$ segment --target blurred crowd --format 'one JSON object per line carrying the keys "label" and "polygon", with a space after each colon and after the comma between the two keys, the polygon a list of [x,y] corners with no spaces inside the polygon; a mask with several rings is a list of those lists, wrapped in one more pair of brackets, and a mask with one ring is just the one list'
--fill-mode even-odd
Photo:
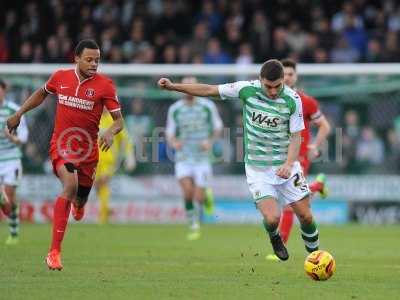
{"label": "blurred crowd", "polygon": [[203,63],[207,64],[224,63],[246,64],[265,61],[269,57],[280,58],[291,57],[298,61],[308,63],[393,62],[399,59],[400,3],[395,0],[314,1],[310,0],[208,0],[196,1],[172,0],[101,0],[97,1],[81,0],[24,1],[16,0],[3,3],[1,12],[0,47],[0,62],[30,63],[64,63],[73,60],[73,47],[78,40],[84,38],[95,38],[101,46],[104,61],[112,63]]}

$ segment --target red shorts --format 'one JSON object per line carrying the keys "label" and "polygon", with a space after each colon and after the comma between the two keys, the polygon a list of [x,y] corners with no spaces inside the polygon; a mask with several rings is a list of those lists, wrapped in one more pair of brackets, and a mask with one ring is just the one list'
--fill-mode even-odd
{"label": "red shorts", "polygon": [[75,159],[68,160],[69,157],[61,156],[58,150],[56,149],[50,151],[50,157],[52,162],[53,170],[54,174],[58,177],[57,171],[60,166],[68,163],[72,163],[77,170],[78,178],[78,184],[82,186],[88,187],[92,187],[95,177],[95,173],[97,165],[97,161],[92,162],[82,161],[82,162]]}
{"label": "red shorts", "polygon": [[303,173],[306,178],[308,175],[311,164],[310,160],[307,158],[303,156],[300,156],[299,159],[299,161],[303,170]]}

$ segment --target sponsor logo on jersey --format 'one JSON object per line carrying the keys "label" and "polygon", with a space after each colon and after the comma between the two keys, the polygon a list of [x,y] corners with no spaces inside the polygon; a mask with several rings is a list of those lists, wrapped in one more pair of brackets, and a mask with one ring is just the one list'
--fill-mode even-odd
{"label": "sponsor logo on jersey", "polygon": [[73,107],[84,110],[93,110],[94,105],[94,101],[91,101],[78,98],[73,96],[69,96],[60,94],[58,94],[58,100],[59,104],[65,105],[71,107]]}
{"label": "sponsor logo on jersey", "polygon": [[257,125],[263,128],[276,128],[280,122],[280,118],[276,117],[272,117],[265,115],[261,113],[252,112],[252,116],[251,117],[253,124]]}

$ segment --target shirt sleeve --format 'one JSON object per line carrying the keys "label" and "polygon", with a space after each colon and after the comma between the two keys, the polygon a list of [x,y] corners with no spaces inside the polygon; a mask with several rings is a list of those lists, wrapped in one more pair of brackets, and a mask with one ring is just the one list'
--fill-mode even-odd
{"label": "shirt sleeve", "polygon": [[166,132],[166,136],[170,138],[170,137],[174,137],[176,133],[176,122],[173,115],[175,110],[174,111],[173,107],[170,107],[168,111],[167,119]]}
{"label": "shirt sleeve", "polygon": [[20,123],[17,130],[17,136],[20,141],[24,144],[27,142],[28,138],[28,134],[29,134],[26,120],[24,116],[21,119]]}
{"label": "shirt sleeve", "polygon": [[239,99],[239,94],[240,90],[246,86],[251,85],[251,83],[247,81],[236,81],[238,82],[224,84],[218,85],[218,89],[220,97],[222,100],[231,99]]}
{"label": "shirt sleeve", "polygon": [[322,114],[320,110],[318,101],[314,98],[312,97],[308,97],[308,99],[307,103],[310,119],[311,120],[315,120],[322,116]]}
{"label": "shirt sleeve", "polygon": [[211,114],[213,129],[214,131],[218,130],[222,130],[223,126],[223,123],[220,116],[216,106],[214,102],[210,101],[210,106]]}
{"label": "shirt sleeve", "polygon": [[47,81],[44,85],[43,88],[46,92],[50,94],[54,94],[57,93],[57,88],[59,84],[59,80],[61,71],[59,70],[55,72],[54,72]]}
{"label": "shirt sleeve", "polygon": [[302,104],[299,96],[296,94],[292,99],[294,100],[295,108],[293,112],[290,117],[289,122],[290,132],[293,133],[301,131],[305,128],[304,123],[302,107]]}
{"label": "shirt sleeve", "polygon": [[121,110],[121,107],[118,98],[116,90],[114,83],[110,80],[103,96],[103,102],[105,106],[109,112],[113,112],[116,111]]}

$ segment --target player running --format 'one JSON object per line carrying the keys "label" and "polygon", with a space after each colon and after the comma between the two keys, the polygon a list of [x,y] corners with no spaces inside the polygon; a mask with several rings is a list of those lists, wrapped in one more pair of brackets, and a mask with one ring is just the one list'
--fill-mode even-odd
{"label": "player running", "polygon": [[[210,202],[211,198],[206,196],[212,174],[212,169],[210,157],[210,152],[215,141],[221,135],[223,124],[215,105],[211,100],[185,95],[183,99],[177,101],[169,108],[167,120],[166,133],[167,142],[176,151],[175,160],[175,174],[183,192],[186,213],[189,223],[189,232],[187,236],[187,240],[195,240],[200,238],[200,205],[204,203],[206,199]],[[187,77],[182,80],[183,85],[191,85],[196,84],[197,80],[193,77]]]}
{"label": "player running", "polygon": [[6,94],[7,86],[5,82],[0,79],[0,124],[1,128],[0,135],[0,185],[1,189],[0,196],[0,207],[5,215],[8,217],[9,229],[9,235],[6,241],[6,245],[14,245],[18,243],[19,226],[18,205],[16,197],[16,189],[20,182],[22,174],[22,162],[21,164],[22,153],[20,149],[21,145],[27,142],[28,136],[28,129],[24,118],[21,119],[21,123],[16,134],[10,134],[6,127],[6,119],[16,112],[20,108],[16,104],[7,100],[5,96]]}
{"label": "player running", "polygon": [[[319,109],[319,104],[316,99],[295,88],[298,79],[296,63],[290,59],[286,59],[281,61],[284,67],[284,81],[286,85],[295,90],[300,96],[302,104],[305,128],[302,132],[302,141],[300,149],[299,160],[303,170],[304,175],[308,176],[309,169],[312,161],[320,156],[320,147],[326,140],[330,132],[330,126],[325,117]],[[287,244],[293,225],[294,213],[290,206],[286,206],[282,213],[279,229],[283,242]],[[328,191],[326,185],[326,179],[324,174],[319,174],[316,178],[315,182],[310,183],[309,187],[311,192],[314,193],[318,192],[322,198],[327,197]],[[310,124],[319,128],[315,139],[313,143],[311,143],[311,139]],[[273,253],[265,257],[269,260],[280,260]]]}
{"label": "player running", "polygon": [[84,207],[93,184],[98,158],[98,147],[97,143],[100,119],[104,106],[109,111],[114,121],[111,126],[99,137],[100,150],[106,151],[111,147],[114,135],[121,131],[123,127],[123,121],[115,87],[112,81],[104,75],[97,73],[100,57],[99,47],[95,41],[87,39],[79,42],[75,49],[75,56],[76,68],[55,71],[45,85],[34,92],[14,115],[7,120],[8,129],[12,132],[19,126],[22,115],[38,106],[44,101],[48,94],[57,94],[57,103],[54,130],[50,143],[49,152],[55,174],[62,183],[63,189],[55,201],[54,209],[52,239],[50,250],[45,260],[50,270],[60,270],[64,267],[61,262],[61,245],[66,228],[72,204],[72,214],[75,220],[81,220],[84,215]]}
{"label": "player running", "polygon": [[[110,193],[110,180],[119,167],[121,162],[121,158],[123,158],[125,170],[129,172],[135,168],[136,164],[133,145],[125,129],[115,135],[113,144],[108,152],[100,151],[99,154],[99,161],[97,167],[95,184],[100,206],[99,207],[99,223],[104,224],[108,223],[110,212],[109,203]],[[107,130],[113,124],[113,119],[106,109],[105,109],[100,120],[99,129],[101,134]]]}
{"label": "player running", "polygon": [[245,151],[245,168],[248,185],[256,205],[263,217],[264,227],[269,236],[275,254],[282,260],[287,260],[290,256],[280,236],[278,228],[281,214],[278,203],[278,199],[291,206],[300,221],[302,237],[307,251],[311,252],[317,250],[319,246],[319,234],[309,204],[309,197],[310,191],[299,162],[298,158],[301,141],[301,132],[304,128],[301,100],[297,93],[284,84],[284,72],[282,64],[277,60],[273,59],[263,63],[258,81],[242,81],[219,85],[172,83],[168,78],[161,78],[158,83],[160,88],[177,91],[197,96],[210,97],[215,97],[219,96],[223,99],[241,99],[243,104],[244,141]]}

